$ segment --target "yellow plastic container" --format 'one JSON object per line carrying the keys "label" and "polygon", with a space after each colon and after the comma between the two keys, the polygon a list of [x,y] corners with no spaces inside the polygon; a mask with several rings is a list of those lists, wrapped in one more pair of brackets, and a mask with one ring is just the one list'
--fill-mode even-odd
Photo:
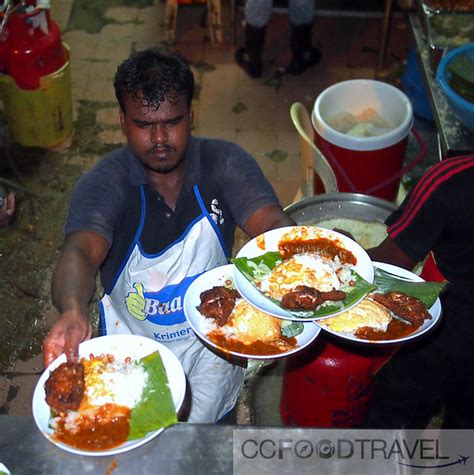
{"label": "yellow plastic container", "polygon": [[0,74],[0,92],[10,136],[13,141],[25,147],[31,147],[54,148],[68,143],[73,133],[72,103],[69,52],[69,47],[63,42],[66,53],[66,62],[63,67],[51,74],[41,78],[40,87],[34,90],[28,90],[19,88],[11,76]]}

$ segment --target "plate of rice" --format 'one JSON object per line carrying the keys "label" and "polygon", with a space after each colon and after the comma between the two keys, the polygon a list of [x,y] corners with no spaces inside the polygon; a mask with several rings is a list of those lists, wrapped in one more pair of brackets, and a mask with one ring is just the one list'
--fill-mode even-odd
{"label": "plate of rice", "polygon": [[67,362],[64,353],[59,357],[43,372],[35,387],[32,403],[33,417],[38,428],[47,439],[59,448],[78,455],[101,456],[114,455],[141,446],[161,433],[164,428],[177,422],[177,414],[184,400],[186,385],[185,374],[177,357],[165,346],[149,338],[135,335],[111,335],[91,339],[79,345],[79,362]]}
{"label": "plate of rice", "polygon": [[235,277],[235,285],[243,297],[260,310],[274,316],[284,319],[296,321],[318,320],[332,316],[347,310],[364,298],[367,293],[373,289],[374,270],[368,254],[357,242],[338,232],[314,226],[291,226],[271,230],[253,239],[243,246],[232,261],[238,270]]}
{"label": "plate of rice", "polygon": [[200,275],[189,287],[184,298],[184,311],[187,319],[196,334],[210,346],[225,353],[243,358],[260,359],[272,359],[288,356],[301,350],[313,342],[320,332],[320,328],[312,322],[305,323],[286,321],[270,315],[254,307],[241,297],[234,284],[234,276],[236,272],[234,265],[230,264],[215,268]]}
{"label": "plate of rice", "polygon": [[358,304],[345,312],[317,323],[321,328],[339,338],[367,344],[400,344],[419,337],[436,327],[441,317],[441,304],[438,296],[445,284],[437,282],[426,282],[419,276],[405,269],[389,264],[374,261],[375,273],[374,283],[378,287]]}

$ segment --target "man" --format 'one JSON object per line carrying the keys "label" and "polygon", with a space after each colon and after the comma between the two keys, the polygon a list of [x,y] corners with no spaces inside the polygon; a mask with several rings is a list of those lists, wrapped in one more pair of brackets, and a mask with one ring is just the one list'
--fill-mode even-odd
{"label": "man", "polygon": [[364,427],[377,428],[391,428],[424,429],[435,414],[444,408],[443,428],[456,429],[474,429],[472,402],[474,398],[474,368],[472,364],[472,346],[474,339],[474,322],[473,318],[474,296],[474,156],[445,159],[429,169],[410,193],[397,211],[388,218],[388,237],[380,246],[368,251],[373,260],[387,262],[409,269],[432,252],[439,270],[449,283],[441,298],[443,314],[441,323],[434,331],[412,343],[407,343],[377,375],[375,392]]}
{"label": "man", "polygon": [[252,237],[272,228],[294,224],[284,213],[272,189],[254,160],[238,146],[224,141],[204,139],[191,136],[194,79],[188,65],[183,59],[164,50],[153,48],[133,55],[118,67],[114,82],[116,96],[120,106],[120,123],[129,144],[113,152],[79,180],[73,194],[66,224],[64,245],[53,278],[52,290],[54,302],[61,314],[44,341],[44,360],[45,366],[64,351],[69,359],[76,359],[79,343],[91,337],[91,328],[87,315],[87,307],[94,290],[95,274],[99,269],[105,294],[100,304],[101,315],[100,332],[141,334],[165,344],[178,356],[187,375],[192,398],[189,422],[214,422],[235,406],[243,380],[243,369],[233,365],[203,347],[193,334],[182,309],[184,295],[192,280],[205,271],[228,262],[236,224]]}

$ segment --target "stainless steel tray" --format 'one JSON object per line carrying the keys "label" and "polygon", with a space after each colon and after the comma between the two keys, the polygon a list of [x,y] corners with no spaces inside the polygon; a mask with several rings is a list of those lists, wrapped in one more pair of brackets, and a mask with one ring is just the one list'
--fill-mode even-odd
{"label": "stainless steel tray", "polygon": [[341,218],[356,219],[368,222],[384,222],[390,213],[394,211],[397,207],[394,203],[378,198],[362,194],[352,193],[341,193],[336,192],[312,196],[292,204],[285,208],[285,211],[298,225],[313,224],[324,219]]}

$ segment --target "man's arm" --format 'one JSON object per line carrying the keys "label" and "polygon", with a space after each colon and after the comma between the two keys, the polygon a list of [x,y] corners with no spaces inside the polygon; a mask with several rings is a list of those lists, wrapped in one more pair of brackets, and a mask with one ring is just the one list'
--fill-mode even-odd
{"label": "man's arm", "polygon": [[379,246],[366,250],[373,261],[383,262],[391,264],[410,270],[415,266],[417,262],[405,254],[393,240],[388,236]]}
{"label": "man's arm", "polygon": [[288,216],[287,216],[280,205],[268,205],[259,209],[250,216],[246,221],[242,229],[252,238],[262,233],[271,229],[287,226],[291,226],[297,224]]}
{"label": "man's arm", "polygon": [[107,255],[110,245],[106,239],[99,234],[88,231],[76,231],[67,236],[53,276],[52,287],[53,302],[61,314],[60,318],[53,326],[44,341],[43,350],[44,365],[47,366],[64,351],[69,360],[76,360],[78,353],[78,344],[91,337],[91,327],[87,313],[88,304],[93,295],[95,288],[95,277],[99,267]]}

